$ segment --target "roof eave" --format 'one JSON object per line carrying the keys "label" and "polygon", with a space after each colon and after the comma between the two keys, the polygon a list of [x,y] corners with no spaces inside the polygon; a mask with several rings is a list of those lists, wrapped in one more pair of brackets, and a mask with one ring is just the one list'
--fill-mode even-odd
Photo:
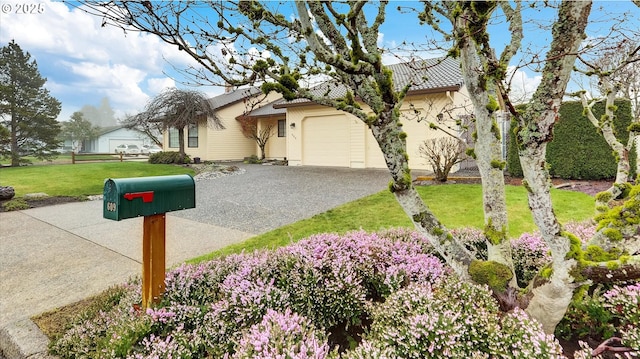
{"label": "roof eave", "polygon": [[[442,87],[425,89],[417,90],[410,90],[407,92],[407,96],[421,95],[439,93],[450,91],[459,91],[462,85],[451,85]],[[283,108],[288,108],[308,106],[313,104],[320,105],[310,100],[305,101],[293,103],[285,103],[275,104],[272,106],[276,109]],[[325,104],[320,106],[326,106]]]}

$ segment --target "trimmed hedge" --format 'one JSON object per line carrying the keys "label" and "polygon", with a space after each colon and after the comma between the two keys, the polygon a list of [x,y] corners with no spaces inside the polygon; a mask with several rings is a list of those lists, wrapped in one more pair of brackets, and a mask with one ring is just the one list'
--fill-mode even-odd
{"label": "trimmed hedge", "polygon": [[[547,146],[547,155],[546,160],[550,167],[551,176],[569,179],[578,179],[591,180],[615,178],[617,165],[613,152],[600,133],[590,122],[584,114],[582,104],[576,100],[562,103],[559,111],[560,119],[554,128],[554,138]],[[628,139],[628,127],[632,120],[631,106],[629,100],[616,100],[615,104],[618,108],[614,122],[614,131],[624,145]],[[515,135],[512,130],[509,139],[507,159],[507,171],[513,176],[522,177],[523,175],[518,156]],[[636,158],[635,148],[630,154],[631,178],[635,178]],[[594,115],[598,118],[604,114],[604,101],[593,106]],[[512,123],[512,128],[516,128],[516,124]]]}

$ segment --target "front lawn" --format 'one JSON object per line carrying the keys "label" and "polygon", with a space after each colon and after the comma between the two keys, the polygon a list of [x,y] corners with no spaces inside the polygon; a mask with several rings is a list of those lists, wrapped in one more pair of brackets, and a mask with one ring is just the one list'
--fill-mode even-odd
{"label": "front lawn", "polygon": [[[231,245],[213,253],[191,260],[195,263],[227,254],[258,249],[282,247],[303,238],[319,233],[344,233],[354,230],[377,231],[384,228],[403,227],[412,227],[411,222],[391,193],[386,190],[354,201],[314,216],[251,238],[239,244]],[[453,228],[471,227],[482,228],[484,224],[482,208],[482,185],[466,184],[449,184],[416,187],[429,207],[446,227]],[[563,190],[553,190],[552,195],[555,212],[562,223],[573,221],[582,221],[594,216],[594,198],[583,193]],[[536,229],[528,206],[526,189],[521,186],[506,186],[509,223],[508,234],[512,237],[517,237],[526,232],[530,232]]]}
{"label": "front lawn", "polygon": [[112,178],[120,178],[183,174],[194,174],[193,169],[174,165],[151,164],[144,162],[104,162],[100,163],[85,163],[79,164],[30,166],[16,167],[5,167],[0,170],[0,185],[14,187],[17,198],[29,193],[43,192],[51,196],[71,196],[71,197],[102,194],[105,179]]}

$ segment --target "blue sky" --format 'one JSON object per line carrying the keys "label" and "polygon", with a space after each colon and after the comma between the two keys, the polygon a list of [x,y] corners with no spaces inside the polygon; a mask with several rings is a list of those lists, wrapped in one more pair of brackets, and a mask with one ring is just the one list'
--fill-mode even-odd
{"label": "blue sky", "polygon": [[[154,36],[136,33],[127,33],[112,27],[101,27],[101,19],[84,13],[63,3],[45,0],[22,1],[0,0],[0,46],[4,46],[13,39],[36,60],[41,74],[48,79],[46,86],[54,97],[62,101],[62,111],[58,120],[68,120],[72,113],[85,105],[99,106],[103,98],[107,97],[118,118],[141,111],[148,100],[167,87],[184,87],[164,73],[173,73],[170,66],[185,67],[194,62],[175,48],[163,43]],[[386,47],[392,47],[405,41],[423,42],[429,34],[427,27],[420,27],[414,15],[400,15],[396,9],[400,5],[416,5],[416,2],[392,1],[387,11],[387,23],[381,28],[380,43]],[[604,12],[618,12],[631,11],[639,15],[626,22],[624,26],[634,30],[640,28],[640,10],[630,2],[616,1],[596,1],[592,19],[605,19]],[[540,80],[535,73],[524,68],[516,77],[524,91],[532,91]],[[604,35],[610,26],[610,22],[595,22],[590,29],[590,36]],[[39,4],[42,13],[27,14],[19,13],[18,4]],[[223,93],[224,88],[209,86],[197,88],[208,95],[213,96]],[[529,28],[535,35],[527,38],[543,42],[548,34],[537,28]],[[535,12],[531,14],[544,18],[553,14],[549,11]],[[391,55],[386,62],[398,62]],[[505,30],[498,30],[497,34],[506,34]],[[434,56],[433,52],[422,56]]]}

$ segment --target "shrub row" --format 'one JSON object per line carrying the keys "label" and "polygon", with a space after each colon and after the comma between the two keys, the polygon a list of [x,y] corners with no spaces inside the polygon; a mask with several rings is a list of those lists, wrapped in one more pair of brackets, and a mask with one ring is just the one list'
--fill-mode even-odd
{"label": "shrub row", "polygon": [[[615,178],[617,163],[612,150],[598,131],[585,116],[581,102],[571,101],[562,103],[559,113],[559,120],[554,127],[553,140],[547,145],[547,162],[552,176],[568,179],[578,179],[593,180]],[[615,134],[622,143],[626,145],[629,135],[628,127],[633,120],[630,101],[626,100],[616,100],[617,109],[614,124]],[[519,177],[523,176],[517,151],[516,135],[513,130],[518,125],[512,122],[511,126],[512,130],[509,139],[507,159],[507,170],[511,175]],[[634,147],[630,154],[631,170],[631,178],[635,178],[636,160],[636,152]],[[604,103],[600,102],[593,106],[594,115],[598,118],[604,114]]]}
{"label": "shrub row", "polygon": [[[89,321],[85,316],[52,346],[52,352],[64,358],[200,358],[204,357],[253,358],[379,358],[388,357],[417,358],[514,358],[561,358],[561,349],[554,337],[543,334],[540,325],[520,310],[502,314],[487,287],[458,282],[438,258],[432,254],[432,248],[422,236],[408,229],[394,229],[377,233],[353,232],[345,235],[321,234],[277,250],[235,255],[195,265],[184,265],[167,273],[165,295],[157,307],[140,311],[140,282],[133,282],[127,285],[117,305],[105,309]],[[547,250],[534,233],[513,243],[522,255],[515,257],[521,272],[533,273],[546,263]],[[615,287],[607,295],[605,309],[630,311],[629,319],[638,320],[638,306],[629,298],[638,297],[635,287]],[[457,234],[464,237],[469,247],[480,253],[487,252],[478,243],[482,237],[477,231],[462,230]],[[587,238],[594,227],[582,223],[566,229]],[[621,321],[626,336],[638,335]]]}

